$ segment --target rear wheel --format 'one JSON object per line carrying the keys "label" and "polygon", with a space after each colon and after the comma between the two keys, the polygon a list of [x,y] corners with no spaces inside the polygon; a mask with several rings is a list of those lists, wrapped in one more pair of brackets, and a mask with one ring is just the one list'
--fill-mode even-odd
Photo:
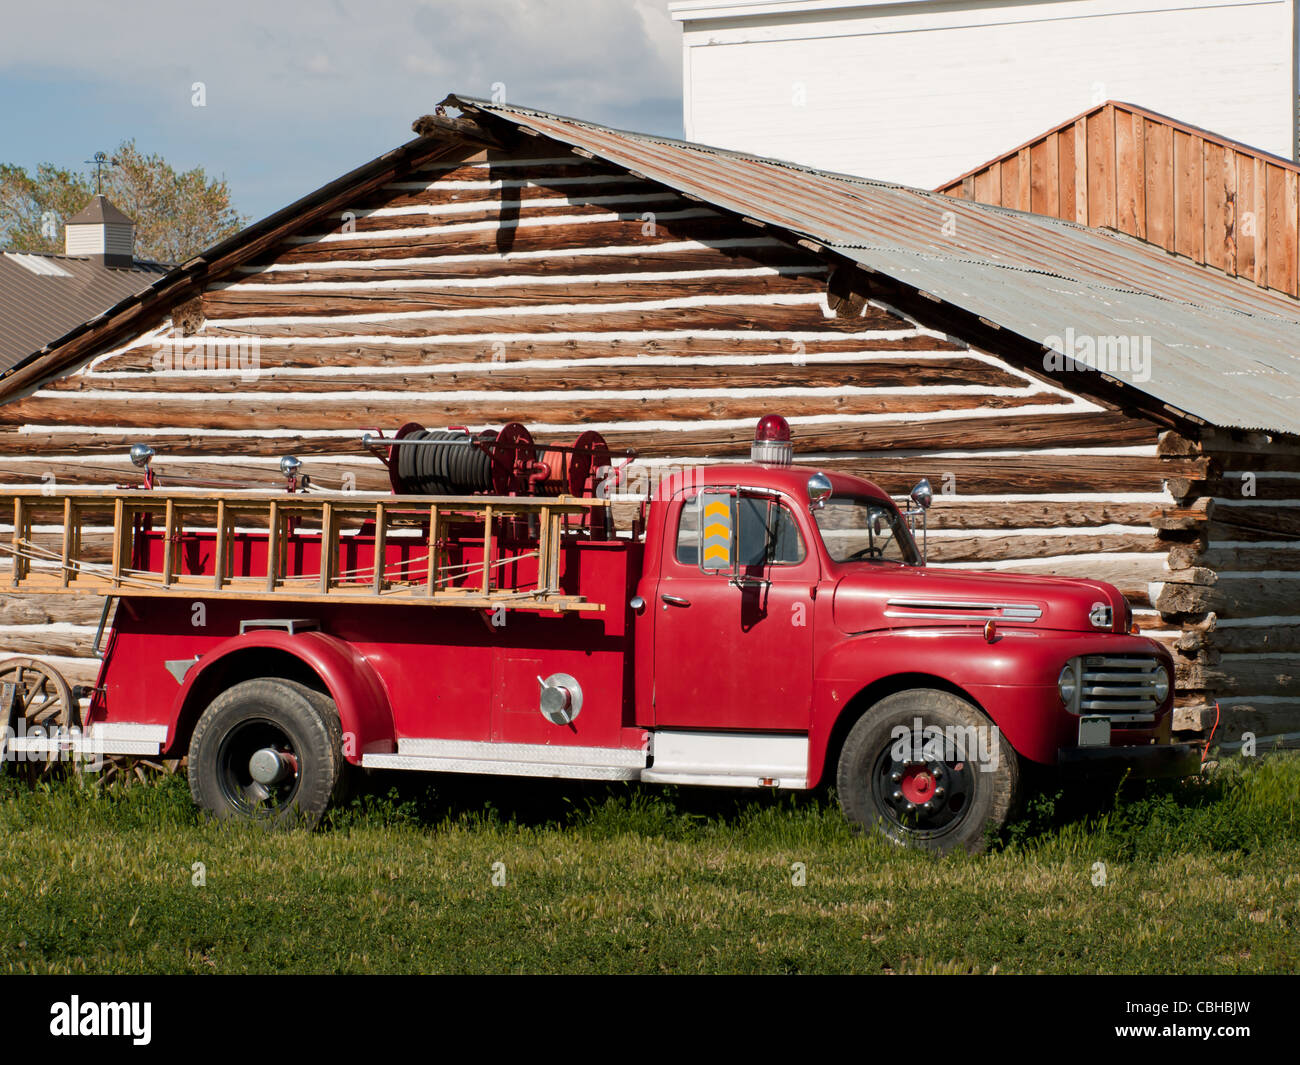
{"label": "rear wheel", "polygon": [[338,795],[344,762],[341,727],[334,703],[329,698],[298,683],[278,678],[266,678],[241,682],[217,696],[200,717],[189,746],[189,781],[194,802],[217,818],[259,821],[275,827],[314,826]]}
{"label": "rear wheel", "polygon": [[868,710],[849,732],[838,763],[837,788],[844,814],[855,824],[881,832],[897,842],[941,853],[960,848],[976,853],[984,848],[989,832],[1003,826],[1015,807],[1019,790],[1019,758],[998,729],[975,705],[953,694],[934,689],[913,689],[888,696]]}

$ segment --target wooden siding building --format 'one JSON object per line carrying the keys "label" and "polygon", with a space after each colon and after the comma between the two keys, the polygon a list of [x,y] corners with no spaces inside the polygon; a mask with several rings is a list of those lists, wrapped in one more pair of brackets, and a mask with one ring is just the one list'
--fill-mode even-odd
{"label": "wooden siding building", "polygon": [[1300,165],[1133,105],[1110,101],[1076,117],[938,187],[937,191],[975,201],[1043,214],[1090,226],[1114,228],[1205,265],[1293,296],[1300,296]]}
{"label": "wooden siding building", "polygon": [[1297,38],[1295,0],[669,0],[669,13],[682,27],[683,124],[687,139],[835,171],[928,188],[1035,135],[1064,117],[1110,99],[1132,99],[1286,158],[1296,158]]}
{"label": "wooden siding building", "polygon": [[[798,462],[864,474],[898,495],[923,475],[936,487],[928,545],[932,564],[1095,577],[1121,586],[1143,631],[1176,649],[1179,731],[1201,733],[1223,699],[1226,735],[1300,730],[1296,699],[1300,657],[1300,420],[1285,424],[1275,382],[1240,381],[1247,424],[1215,425],[1214,361],[1162,368],[1147,387],[1105,373],[1049,371],[1042,338],[1012,319],[1038,283],[1084,310],[1148,275],[1135,241],[991,208],[476,101],[448,98],[464,116],[433,115],[416,122],[418,137],[194,259],[0,377],[0,477],[9,485],[138,483],[125,453],[138,440],[154,446],[163,484],[279,485],[278,457],[296,453],[317,490],[384,489],[387,471],[360,448],[361,433],[417,421],[432,426],[526,423],[541,440],[565,440],[590,427],[639,452],[632,487],[645,488],[667,467],[746,455],[757,417],[778,412],[792,421]],[[44,654],[75,682],[92,679],[96,600],[0,598],[0,653]],[[1283,321],[1283,297],[1247,287],[1244,296],[1190,262],[1169,277],[1156,311],[1175,321],[1198,293],[1194,317],[1300,334],[1300,313]],[[1007,274],[1015,247],[1026,257],[1063,242],[1076,275],[1071,289],[1058,265],[1012,270],[1006,293],[979,281],[978,251],[958,248],[956,282],[974,295],[945,294],[938,249],[963,239],[983,248]],[[920,239],[935,242],[928,258],[907,250]],[[1182,371],[1190,402],[1174,403]]]}

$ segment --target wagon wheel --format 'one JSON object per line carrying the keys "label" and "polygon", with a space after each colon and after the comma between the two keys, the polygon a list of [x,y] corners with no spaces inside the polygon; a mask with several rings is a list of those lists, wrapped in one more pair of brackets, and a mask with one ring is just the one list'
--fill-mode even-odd
{"label": "wagon wheel", "polygon": [[0,663],[0,718],[13,731],[5,735],[4,759],[0,763],[0,771],[24,777],[31,782],[54,775],[61,762],[56,752],[35,753],[8,749],[8,738],[30,736],[35,729],[42,729],[47,736],[52,730],[64,731],[81,723],[80,708],[67,682],[57,670],[49,665],[29,658],[16,658]]}
{"label": "wagon wheel", "polygon": [[118,782],[130,782],[134,780],[146,783],[160,776],[167,776],[175,773],[183,763],[183,759],[165,759],[134,755],[102,755],[99,760],[97,769],[94,774],[94,781],[101,786],[108,786]]}

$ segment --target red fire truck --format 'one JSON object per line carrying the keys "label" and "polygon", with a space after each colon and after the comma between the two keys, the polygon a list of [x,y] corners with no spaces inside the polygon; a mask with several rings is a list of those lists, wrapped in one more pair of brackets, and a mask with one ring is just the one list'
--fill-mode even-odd
{"label": "red fire truck", "polygon": [[[1170,742],[1173,663],[1162,645],[1136,634],[1125,597],[1108,583],[925,566],[922,547],[929,486],[922,481],[903,510],[870,480],[793,464],[789,424],[770,414],[760,422],[749,463],[701,465],[668,473],[641,498],[630,532],[615,533],[610,488],[624,472],[596,432],[568,444],[540,444],[518,423],[492,433],[404,426],[392,437],[363,440],[388,466],[393,494],[314,491],[292,458],[281,462],[291,491],[218,492],[157,486],[142,445],[132,455],[147,470],[143,488],[10,492],[0,506],[13,511],[10,592],[99,592],[112,612],[96,685],[72,693],[51,668],[32,661],[0,678],[10,721],[6,754],[186,756],[194,801],[217,816],[314,823],[337,795],[349,767],[802,790],[832,782],[849,820],[930,849],[976,848],[1015,808],[1024,765],[1129,769],[1138,776],[1195,772],[1197,750]],[[91,528],[112,528],[107,557],[86,550]],[[63,531],[52,543],[33,532],[53,525]]]}

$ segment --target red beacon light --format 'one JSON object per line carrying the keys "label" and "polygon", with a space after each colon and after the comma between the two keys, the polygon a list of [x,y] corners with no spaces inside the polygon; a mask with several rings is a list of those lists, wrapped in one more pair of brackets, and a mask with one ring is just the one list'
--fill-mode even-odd
{"label": "red beacon light", "polygon": [[770,414],[762,417],[758,422],[751,451],[751,460],[757,463],[772,465],[791,465],[793,460],[793,451],[790,428],[786,419],[780,415]]}

